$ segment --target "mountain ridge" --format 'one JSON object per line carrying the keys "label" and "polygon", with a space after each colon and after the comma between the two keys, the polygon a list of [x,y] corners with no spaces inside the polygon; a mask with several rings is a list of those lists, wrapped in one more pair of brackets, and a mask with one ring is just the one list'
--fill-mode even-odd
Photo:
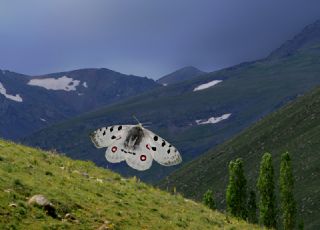
{"label": "mountain ridge", "polygon": [[0,136],[5,138],[16,139],[21,138],[49,125],[77,115],[81,113],[96,109],[101,106],[105,106],[125,99],[138,94],[161,86],[153,80],[132,75],[126,75],[107,69],[98,69],[92,68],[55,73],[38,76],[30,76],[16,73],[9,71],[0,71],[0,109],[1,119],[0,124]]}
{"label": "mountain ridge", "polygon": [[186,66],[162,77],[157,80],[157,82],[165,86],[172,84],[178,83],[184,81],[194,78],[206,73],[207,72],[202,71],[195,67],[191,66]]}
{"label": "mountain ridge", "polygon": [[282,44],[281,46],[270,54],[268,58],[281,58],[289,56],[300,51],[307,50],[311,51],[315,49],[318,53],[320,49],[319,45],[320,43],[320,19],[313,23],[308,25],[299,33],[291,39]]}

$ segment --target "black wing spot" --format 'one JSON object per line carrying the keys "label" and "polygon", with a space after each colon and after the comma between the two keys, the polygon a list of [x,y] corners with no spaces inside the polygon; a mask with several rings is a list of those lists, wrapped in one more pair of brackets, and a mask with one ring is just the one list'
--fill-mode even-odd
{"label": "black wing spot", "polygon": [[157,141],[158,140],[158,136],[154,136],[154,141]]}
{"label": "black wing spot", "polygon": [[113,135],[111,138],[111,139],[115,139],[117,137]]}
{"label": "black wing spot", "polygon": [[164,140],[162,143],[162,147],[163,147],[167,144],[166,143]]}
{"label": "black wing spot", "polygon": [[156,147],[152,147],[152,150],[155,151],[156,151]]}
{"label": "black wing spot", "polygon": [[113,130],[113,125],[110,129],[110,132],[114,131]]}
{"label": "black wing spot", "polygon": [[118,130],[119,132],[122,128],[121,124],[118,128]]}
{"label": "black wing spot", "polygon": [[170,149],[168,149],[167,153],[170,154]]}
{"label": "black wing spot", "polygon": [[107,133],[104,131],[103,134],[104,135]]}

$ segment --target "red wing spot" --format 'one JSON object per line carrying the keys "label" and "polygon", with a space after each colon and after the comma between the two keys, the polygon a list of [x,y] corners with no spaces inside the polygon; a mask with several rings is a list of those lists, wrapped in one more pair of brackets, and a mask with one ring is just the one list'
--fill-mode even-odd
{"label": "red wing spot", "polygon": [[113,146],[111,150],[114,154],[117,150],[117,147],[115,146]]}
{"label": "red wing spot", "polygon": [[150,144],[147,144],[146,147],[149,151],[150,149]]}
{"label": "red wing spot", "polygon": [[147,159],[146,156],[147,155],[141,155],[140,158],[141,161],[145,161]]}

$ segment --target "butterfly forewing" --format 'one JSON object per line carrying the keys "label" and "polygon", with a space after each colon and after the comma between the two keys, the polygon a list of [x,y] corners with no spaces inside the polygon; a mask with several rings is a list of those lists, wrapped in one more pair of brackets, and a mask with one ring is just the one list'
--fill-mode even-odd
{"label": "butterfly forewing", "polygon": [[152,155],[154,160],[158,162],[160,164],[166,166],[170,166],[178,164],[182,162],[182,158],[181,158],[180,154],[176,148],[168,142],[156,134],[150,131],[151,130],[144,129],[147,135],[146,136],[147,142],[151,143],[150,144],[150,151]]}
{"label": "butterfly forewing", "polygon": [[101,148],[111,146],[114,141],[122,139],[122,142],[125,138],[125,136],[128,131],[132,127],[134,126],[130,125],[116,125],[114,126],[103,127],[99,129],[98,129],[91,134],[90,136],[92,141],[95,145],[97,148]]}

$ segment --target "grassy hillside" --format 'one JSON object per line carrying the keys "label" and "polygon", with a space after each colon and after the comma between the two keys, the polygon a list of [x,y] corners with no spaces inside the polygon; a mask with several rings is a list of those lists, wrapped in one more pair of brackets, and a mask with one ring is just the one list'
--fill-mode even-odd
{"label": "grassy hillside", "polygon": [[225,208],[225,191],[228,178],[228,163],[232,160],[238,157],[243,158],[245,165],[245,171],[251,188],[255,188],[256,180],[258,174],[259,164],[262,154],[269,151],[274,157],[274,165],[278,176],[279,172],[280,158],[281,153],[289,151],[292,157],[295,179],[295,193],[298,204],[299,211],[305,221],[305,225],[306,229],[320,229],[320,219],[318,218],[320,214],[320,154],[320,87],[312,92],[302,97],[291,103],[284,108],[268,116],[236,137],[214,149],[208,152],[203,156],[181,168],[162,183],[162,187],[173,186],[177,186],[177,190],[188,197],[199,199],[208,188],[214,189],[220,208]]}
{"label": "grassy hillside", "polygon": [[[172,195],[138,181],[134,178],[124,179],[108,170],[96,167],[92,162],[75,161],[63,156],[50,152],[46,152],[0,140],[0,229],[96,229],[104,225],[108,229],[259,229],[254,226],[226,216],[218,212],[212,211],[200,204],[186,199],[179,195]],[[48,216],[42,208],[31,206],[27,203],[28,198],[36,194],[41,194],[47,197],[53,204],[56,210],[57,217]]]}

